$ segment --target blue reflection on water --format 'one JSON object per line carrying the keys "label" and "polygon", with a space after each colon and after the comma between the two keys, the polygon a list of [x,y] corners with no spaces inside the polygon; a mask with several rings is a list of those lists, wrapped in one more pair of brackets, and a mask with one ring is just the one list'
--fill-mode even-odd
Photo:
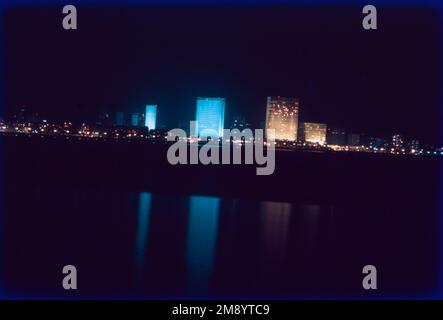
{"label": "blue reflection on water", "polygon": [[192,196],[190,199],[189,222],[188,226],[187,247],[188,288],[194,292],[203,292],[208,291],[213,271],[214,259],[218,226],[218,222],[220,205],[220,199],[214,197]]}
{"label": "blue reflection on water", "polygon": [[146,250],[149,227],[149,223],[151,211],[152,193],[143,192],[139,194],[138,207],[138,218],[136,238],[136,246],[135,259],[136,273],[137,281],[141,280],[145,263]]}

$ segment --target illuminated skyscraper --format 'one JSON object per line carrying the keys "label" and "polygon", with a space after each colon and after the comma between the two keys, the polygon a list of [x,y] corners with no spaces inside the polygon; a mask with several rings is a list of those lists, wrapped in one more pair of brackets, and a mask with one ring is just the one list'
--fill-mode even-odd
{"label": "illuminated skyscraper", "polygon": [[303,131],[304,141],[310,143],[317,143],[323,146],[326,142],[326,136],[327,126],[326,124],[316,123],[303,123]]}
{"label": "illuminated skyscraper", "polygon": [[196,131],[199,136],[218,137],[222,137],[223,135],[224,124],[225,106],[225,98],[197,98],[196,116],[197,126]]}
{"label": "illuminated skyscraper", "polygon": [[156,129],[156,117],[157,105],[146,105],[145,112],[145,126],[149,128],[149,130],[153,130]]}
{"label": "illuminated skyscraper", "polygon": [[275,129],[275,140],[282,140],[297,141],[298,122],[299,104],[298,99],[291,98],[275,97],[267,97],[266,124],[266,129]]}

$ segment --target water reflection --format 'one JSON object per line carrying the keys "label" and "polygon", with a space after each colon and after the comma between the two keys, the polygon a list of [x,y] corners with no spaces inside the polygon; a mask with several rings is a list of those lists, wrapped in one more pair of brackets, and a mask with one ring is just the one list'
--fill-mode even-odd
{"label": "water reflection", "polygon": [[259,266],[261,282],[266,284],[268,286],[274,286],[278,285],[278,279],[282,279],[279,276],[285,267],[285,261],[287,257],[288,236],[289,224],[291,214],[292,206],[290,203],[278,202],[260,202],[260,218],[261,222],[260,226],[261,252],[262,252]]}
{"label": "water reflection", "polygon": [[[437,275],[438,247],[434,240],[439,219],[438,212],[427,208],[424,215],[418,215],[418,208],[410,205],[381,208],[377,206],[361,207],[351,205],[331,206],[197,196],[182,196],[146,193],[128,194],[93,192],[67,193],[61,190],[55,195],[48,192],[26,197],[37,200],[25,202],[9,198],[5,232],[4,265],[5,289],[20,293],[41,295],[43,291],[56,297],[60,291],[59,278],[53,277],[65,261],[70,261],[82,271],[82,298],[102,292],[115,297],[179,298],[210,297],[234,298],[243,297],[287,297],[304,296],[366,295],[361,290],[361,269],[364,264],[380,265],[384,269],[383,294],[402,292],[414,293],[432,289]],[[25,271],[30,261],[39,266],[31,273]],[[72,216],[76,217],[68,229],[60,227]],[[76,204],[72,208],[68,206],[61,216],[59,209],[67,203]],[[53,230],[64,230],[60,234]]]}
{"label": "water reflection", "polygon": [[220,199],[213,197],[192,196],[190,199],[189,220],[187,242],[187,259],[188,281],[188,288],[193,292],[206,292],[209,288],[210,282],[212,277],[217,234],[220,204]]}
{"label": "water reflection", "polygon": [[319,234],[319,219],[321,211],[321,206],[317,205],[300,205],[297,217],[298,234],[300,242],[302,245],[305,251],[312,251],[315,247],[320,235]]}
{"label": "water reflection", "polygon": [[267,259],[280,261],[284,258],[286,250],[289,222],[292,206],[290,203],[276,202],[262,202],[260,206],[261,218],[261,232],[262,238],[263,254]]}
{"label": "water reflection", "polygon": [[135,255],[136,279],[138,284],[142,278],[145,262],[147,242],[148,235],[151,210],[152,194],[147,192],[143,192],[139,194],[138,205],[138,218],[136,236],[136,250]]}

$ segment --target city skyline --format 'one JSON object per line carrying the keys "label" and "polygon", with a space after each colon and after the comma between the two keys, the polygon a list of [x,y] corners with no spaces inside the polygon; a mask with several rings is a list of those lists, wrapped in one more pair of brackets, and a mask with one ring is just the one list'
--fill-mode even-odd
{"label": "city skyline", "polygon": [[[324,151],[348,151],[402,154],[436,154],[443,155],[443,147],[436,146],[421,142],[414,138],[406,138],[402,135],[397,133],[391,135],[388,139],[354,132],[341,128],[332,127],[325,123],[311,122],[299,122],[300,104],[298,98],[276,97],[267,97],[265,112],[266,121],[263,128],[258,129],[271,129],[275,131],[276,148],[305,149],[320,148]],[[94,138],[107,138],[168,139],[169,131],[176,128],[161,128],[164,133],[150,133],[156,131],[157,113],[157,105],[146,105],[143,112],[127,111],[129,112],[117,111],[113,117],[106,113],[93,126],[82,123],[80,127],[73,130],[75,126],[69,121],[64,121],[60,128],[41,118],[36,113],[28,113],[25,109],[21,109],[19,114],[14,115],[9,124],[1,121],[0,132],[10,133],[79,135]],[[203,97],[197,97],[195,107],[195,119],[189,119],[190,126],[179,128],[191,135],[192,122],[194,121],[196,137],[221,139],[225,135],[224,130],[239,129],[243,134],[245,129],[257,129],[249,124],[243,116],[237,116],[231,119],[231,124],[225,123],[225,98]],[[100,129],[100,127],[109,128],[110,125],[114,127],[108,135],[108,129]],[[137,129],[148,129],[139,133]]]}
{"label": "city skyline", "polygon": [[[226,98],[226,120],[243,115],[255,128],[264,121],[263,104],[268,96],[297,97],[304,109],[298,122],[316,122],[382,136],[390,136],[395,131],[422,141],[439,144],[440,102],[438,68],[438,23],[430,11],[409,9],[383,10],[384,19],[393,22],[371,34],[361,29],[360,8],[339,8],[332,16],[327,9],[299,7],[233,7],[165,8],[160,6],[134,9],[129,7],[116,9],[82,8],[82,23],[85,27],[70,35],[52,27],[54,19],[59,19],[59,10],[31,8],[11,9],[5,18],[5,76],[6,88],[4,116],[9,116],[24,106],[56,121],[67,119],[77,122],[95,120],[99,113],[135,110],[151,103],[159,105],[157,126],[176,127],[180,121],[195,118],[194,100],[197,96]],[[414,33],[405,35],[404,30],[411,19],[418,22]],[[38,42],[34,41],[36,27],[42,35]],[[54,41],[60,46],[60,52],[52,50]],[[113,20],[117,11],[119,20],[117,29]],[[172,16],[176,24],[167,24]]]}
{"label": "city skyline", "polygon": [[[298,98],[276,96],[272,97],[268,96],[266,101],[264,121],[252,124],[247,117],[238,113],[232,116],[225,122],[225,110],[226,98],[216,97],[195,97],[194,112],[195,116],[188,119],[180,119],[177,125],[167,127],[164,121],[158,121],[157,114],[157,104],[146,104],[143,108],[137,107],[132,110],[100,113],[94,119],[82,120],[77,122],[92,125],[110,125],[136,127],[146,127],[152,129],[170,130],[175,128],[179,128],[189,132],[189,121],[203,122],[211,130],[219,134],[211,134],[207,136],[221,137],[223,129],[261,129],[272,128],[281,131],[281,136],[277,135],[276,140],[299,141],[305,141],[306,124],[315,136],[316,127],[321,127],[322,135],[329,135],[331,140],[340,142],[331,144],[356,146],[360,145],[360,141],[363,136],[384,140],[391,139],[393,135],[398,135],[409,140],[418,141],[416,137],[408,136],[393,127],[389,135],[383,135],[373,131],[365,131],[357,129],[351,129],[338,125],[334,125],[329,122],[323,123],[316,122],[317,118],[305,119],[299,122],[300,110],[300,102]],[[31,122],[48,121],[49,118],[23,107],[7,119],[14,120],[20,119],[22,123]],[[203,116],[204,112],[198,112],[199,106],[204,101],[203,110],[208,107],[218,109],[209,117]],[[274,117],[272,126],[268,120],[270,113],[278,114],[283,117]],[[326,139],[317,138],[309,139],[316,143],[324,144]],[[216,128],[210,128],[208,120],[217,120]],[[293,111],[293,116],[287,117],[288,107]],[[73,120],[65,117],[62,121],[54,121],[59,123]],[[200,135],[201,130],[197,129],[197,135]],[[217,101],[222,103],[217,107]],[[280,112],[285,109],[285,112]]]}

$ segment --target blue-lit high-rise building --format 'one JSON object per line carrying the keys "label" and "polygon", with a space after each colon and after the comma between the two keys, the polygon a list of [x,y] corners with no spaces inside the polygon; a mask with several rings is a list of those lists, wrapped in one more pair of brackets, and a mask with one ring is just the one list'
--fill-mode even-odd
{"label": "blue-lit high-rise building", "polygon": [[224,123],[225,109],[225,98],[202,98],[197,98],[196,115],[197,127],[196,129],[198,136],[219,137],[223,136]]}
{"label": "blue-lit high-rise building", "polygon": [[139,124],[139,114],[137,112],[133,112],[131,116],[131,126],[138,126]]}
{"label": "blue-lit high-rise building", "polygon": [[156,119],[157,105],[146,105],[145,112],[145,126],[149,128],[149,130],[152,130],[156,129]]}

